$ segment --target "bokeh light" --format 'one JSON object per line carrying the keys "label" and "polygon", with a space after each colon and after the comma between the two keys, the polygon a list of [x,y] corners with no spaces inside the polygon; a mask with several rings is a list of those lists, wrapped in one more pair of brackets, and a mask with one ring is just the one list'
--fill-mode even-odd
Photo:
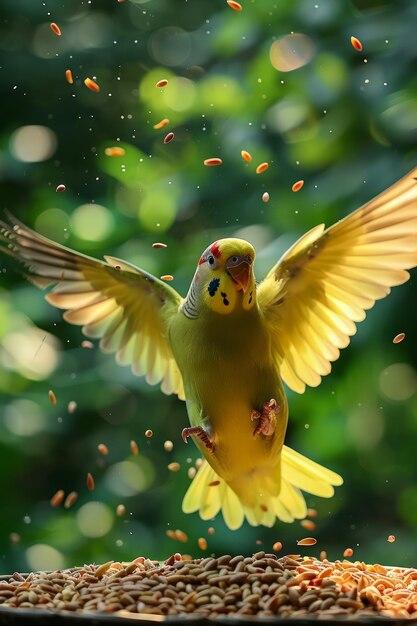
{"label": "bokeh light", "polygon": [[34,163],[44,161],[50,158],[55,152],[57,145],[57,141],[56,134],[50,128],[39,125],[28,125],[17,129],[12,135],[10,139],[10,148],[13,155],[18,160],[29,163]]}
{"label": "bokeh light", "polygon": [[26,558],[29,570],[36,571],[62,569],[65,565],[65,560],[63,554],[59,551],[51,546],[46,544],[39,543],[31,546],[26,549]]}
{"label": "bokeh light", "polygon": [[114,225],[114,219],[112,213],[106,208],[98,204],[85,204],[76,208],[71,215],[70,220],[71,228],[73,232],[77,237],[90,241],[100,241],[109,236]]}
{"label": "bokeh light", "polygon": [[77,522],[80,532],[85,536],[91,538],[104,537],[111,529],[114,522],[114,515],[109,506],[103,503],[95,501],[91,501],[81,506],[76,515]]}
{"label": "bokeh light", "polygon": [[272,45],[270,49],[270,60],[274,68],[282,72],[290,72],[306,65],[314,58],[315,52],[315,46],[313,40],[307,35],[299,33],[292,33],[276,40]]}

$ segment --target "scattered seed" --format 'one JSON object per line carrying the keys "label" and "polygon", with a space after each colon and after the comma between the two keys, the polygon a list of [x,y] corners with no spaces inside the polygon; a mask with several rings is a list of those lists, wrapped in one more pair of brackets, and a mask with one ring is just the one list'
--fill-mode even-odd
{"label": "scattered seed", "polygon": [[353,549],[351,548],[346,548],[343,553],[343,557],[345,558],[349,558],[353,556]]}
{"label": "scattered seed", "polygon": [[307,537],[297,541],[297,545],[300,546],[312,546],[317,544],[317,540],[316,539],[311,537]]}
{"label": "scattered seed", "polygon": [[238,12],[242,11],[242,7],[240,3],[234,0],[227,0],[227,5],[228,3],[229,7]]}
{"label": "scattered seed", "polygon": [[198,469],[202,466],[203,462],[204,462],[202,458],[198,457],[195,461],[195,467]]}
{"label": "scattered seed", "polygon": [[174,138],[174,132],[169,132],[165,137],[163,141],[165,145],[171,142]]}
{"label": "scattered seed", "polygon": [[207,531],[209,535],[213,535],[215,534],[215,530],[214,527],[209,527]]}
{"label": "scattered seed", "polygon": [[108,447],[103,443],[99,443],[97,447],[99,452],[106,457],[109,453]]}
{"label": "scattered seed", "polygon": [[85,86],[92,91],[96,93],[100,92],[100,86],[93,80],[88,77],[84,80],[84,82]]}
{"label": "scattered seed", "polygon": [[19,544],[21,540],[21,536],[17,533],[16,532],[12,532],[11,534],[10,532],[9,538],[10,542],[14,544]]}
{"label": "scattered seed", "polygon": [[351,36],[351,45],[358,51],[362,51],[363,47],[363,46],[360,40],[357,38],[353,36]]}
{"label": "scattered seed", "polygon": [[67,69],[65,73],[66,79],[69,84],[73,84],[74,80],[73,79],[72,71],[69,69]]}
{"label": "scattered seed", "polygon": [[307,517],[313,518],[311,517],[316,517],[318,516],[318,512],[314,509],[312,508],[308,508],[307,511]]}
{"label": "scattered seed", "polygon": [[173,530],[169,529],[166,531],[166,535],[170,538],[176,540],[177,538],[176,532]]}
{"label": "scattered seed", "polygon": [[65,192],[66,188],[67,187],[63,184],[59,184],[56,188],[56,192],[60,193]]}
{"label": "scattered seed", "polygon": [[297,192],[302,188],[304,184],[304,180],[300,180],[296,182],[292,185],[292,190],[293,192]]}
{"label": "scattered seed", "polygon": [[167,248],[167,244],[159,242],[156,242],[152,244],[152,246],[153,248],[158,249]]}
{"label": "scattered seed", "polygon": [[153,127],[155,129],[160,129],[166,127],[170,122],[168,118],[163,118],[160,122],[156,123]]}
{"label": "scattered seed", "polygon": [[87,349],[91,349],[95,346],[94,345],[91,341],[87,340],[83,340],[81,343],[81,347]]}
{"label": "scattered seed", "polygon": [[405,336],[405,332],[404,334],[403,332],[398,334],[394,337],[393,342],[395,344],[401,343],[404,340]]}
{"label": "scattered seed", "polygon": [[311,520],[305,519],[300,522],[300,525],[307,530],[315,530],[316,526],[316,524]]}
{"label": "scattered seed", "polygon": [[205,166],[218,166],[222,164],[223,162],[221,158],[216,157],[212,157],[212,158],[205,159],[203,162]]}
{"label": "scattered seed", "polygon": [[171,462],[173,463],[169,463],[167,467],[169,471],[176,472],[178,472],[180,469],[180,464],[176,462]]}
{"label": "scattered seed", "polygon": [[125,505],[121,504],[118,504],[116,510],[116,515],[119,517],[124,517],[126,512],[126,508]]}
{"label": "scattered seed", "polygon": [[153,431],[149,429],[145,431],[145,435],[147,438],[151,438],[153,435]]}
{"label": "scattered seed", "polygon": [[159,278],[164,281],[169,282],[175,279],[173,275],[163,275]]}
{"label": "scattered seed", "polygon": [[320,553],[320,557],[321,561],[323,561],[327,559],[327,552],[323,550]]}
{"label": "scattered seed", "polygon": [[266,171],[269,167],[269,163],[268,162],[264,162],[260,164],[259,164],[256,169],[256,174],[260,174]]}
{"label": "scattered seed", "polygon": [[51,506],[54,507],[58,506],[63,502],[65,493],[64,494],[64,490],[60,489],[53,495],[50,501]]}
{"label": "scattered seed", "polygon": [[176,539],[184,543],[188,542],[188,537],[186,533],[178,529],[175,531]]}
{"label": "scattered seed", "polygon": [[87,481],[86,479],[87,488],[91,491],[93,491],[95,487],[95,484],[94,479],[91,473],[87,473]]}
{"label": "scattered seed", "polygon": [[248,163],[252,161],[252,157],[250,153],[248,151],[244,150],[242,150],[241,153],[241,155],[244,161],[248,162]]}
{"label": "scattered seed", "polygon": [[274,543],[272,549],[277,552],[282,550],[283,546],[281,542],[279,541],[278,541]]}
{"label": "scattered seed", "polygon": [[164,448],[167,452],[171,452],[173,449],[174,445],[172,441],[168,440],[167,439],[164,443]]}
{"label": "scattered seed", "polygon": [[262,201],[265,203],[269,202],[270,196],[268,192],[264,192],[262,196]]}
{"label": "scattered seed", "polygon": [[130,448],[133,455],[136,456],[139,454],[139,449],[137,444],[135,440],[131,440],[130,443]]}
{"label": "scattered seed", "polygon": [[190,479],[193,479],[195,476],[197,471],[194,467],[190,467],[188,470],[187,474]]}
{"label": "scattered seed", "polygon": [[49,390],[48,393],[51,404],[56,405],[57,403],[57,399],[55,393],[51,390]]}
{"label": "scattered seed", "polygon": [[78,493],[74,491],[73,491],[69,493],[66,499],[65,498],[64,506],[66,509],[71,508],[78,498]]}
{"label": "scattered seed", "polygon": [[205,538],[200,537],[198,540],[198,545],[201,550],[207,550],[207,542]]}
{"label": "scattered seed", "polygon": [[108,571],[110,567],[114,562],[115,561],[108,561],[100,566],[95,570],[94,575],[98,578],[100,578]]}
{"label": "scattered seed", "polygon": [[220,481],[218,480],[216,480],[211,482],[207,485],[210,487],[220,486],[218,485],[220,485]]}
{"label": "scattered seed", "polygon": [[125,149],[119,146],[114,146],[112,147],[107,147],[105,150],[105,155],[111,157],[121,157],[125,155]]}
{"label": "scattered seed", "polygon": [[68,403],[68,407],[67,409],[69,414],[73,414],[76,410],[77,408],[77,404],[75,401],[71,401]]}
{"label": "scattered seed", "polygon": [[51,24],[50,22],[50,27],[52,31],[53,31],[55,35],[60,36],[62,35],[61,29],[60,28],[56,23],[52,22]]}
{"label": "scattered seed", "polygon": [[158,81],[155,86],[158,88],[162,88],[166,86],[168,84],[168,80],[166,79],[162,79]]}
{"label": "scattered seed", "polygon": [[391,543],[395,542],[396,538],[394,535],[389,535],[387,539],[387,541]]}

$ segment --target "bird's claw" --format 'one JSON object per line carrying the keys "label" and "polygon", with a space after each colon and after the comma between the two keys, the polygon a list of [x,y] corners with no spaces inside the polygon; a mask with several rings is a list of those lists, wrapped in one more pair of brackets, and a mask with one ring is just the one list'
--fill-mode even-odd
{"label": "bird's claw", "polygon": [[190,436],[195,436],[199,437],[202,442],[210,452],[214,453],[215,449],[214,445],[210,439],[206,431],[202,427],[196,426],[198,427],[192,427],[184,428],[182,432],[182,438],[186,444],[188,443],[187,438]]}
{"label": "bird's claw", "polygon": [[275,419],[280,411],[280,407],[274,398],[264,404],[261,412],[253,410],[251,414],[251,421],[258,420],[257,425],[253,432],[254,437],[257,435],[262,434],[266,436],[272,436],[275,430]]}

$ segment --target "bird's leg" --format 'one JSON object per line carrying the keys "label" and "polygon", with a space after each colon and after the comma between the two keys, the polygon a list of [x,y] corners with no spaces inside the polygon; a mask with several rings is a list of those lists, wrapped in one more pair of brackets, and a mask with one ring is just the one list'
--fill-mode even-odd
{"label": "bird's leg", "polygon": [[258,423],[253,433],[253,436],[260,434],[267,436],[274,435],[276,418],[280,411],[280,407],[274,398],[264,404],[261,412],[253,410],[251,414],[251,421],[258,420]]}
{"label": "bird's leg", "polygon": [[190,427],[182,429],[182,437],[185,443],[188,443],[187,438],[190,436],[195,436],[199,437],[202,442],[210,451],[210,452],[214,453],[215,447],[206,431],[200,426]]}

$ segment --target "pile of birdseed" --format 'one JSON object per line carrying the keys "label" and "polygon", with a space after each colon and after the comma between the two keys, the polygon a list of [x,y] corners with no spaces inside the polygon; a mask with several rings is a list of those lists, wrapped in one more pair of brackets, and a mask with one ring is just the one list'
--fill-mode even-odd
{"label": "pile of birdseed", "polygon": [[417,618],[417,569],[385,568],[380,565],[368,565],[362,562],[318,560],[314,558],[293,555],[281,557],[261,551],[250,557],[225,555],[217,558],[186,560],[177,553],[163,563],[140,557],[128,564],[111,561],[102,565],[87,565],[64,570],[31,573],[26,576],[16,573],[6,582],[0,582],[0,612],[3,607],[91,613],[97,612],[121,615],[133,614],[171,616],[190,615],[215,618],[220,616],[297,617],[374,616],[378,614],[398,618]]}

